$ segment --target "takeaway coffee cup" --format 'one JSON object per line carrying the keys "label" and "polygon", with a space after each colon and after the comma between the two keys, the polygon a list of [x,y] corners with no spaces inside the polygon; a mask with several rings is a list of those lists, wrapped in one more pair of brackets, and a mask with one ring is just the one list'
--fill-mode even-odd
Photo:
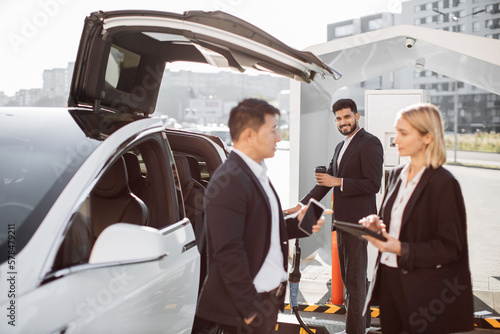
{"label": "takeaway coffee cup", "polygon": [[326,167],[324,166],[319,166],[315,167],[315,173],[326,173]]}

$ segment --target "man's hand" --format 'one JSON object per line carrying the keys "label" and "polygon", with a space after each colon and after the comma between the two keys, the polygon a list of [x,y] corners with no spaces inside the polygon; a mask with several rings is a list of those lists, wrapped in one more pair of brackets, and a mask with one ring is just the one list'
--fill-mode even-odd
{"label": "man's hand", "polygon": [[286,214],[293,214],[297,212],[301,209],[301,205],[299,204],[295,205],[297,206],[287,209],[285,209],[284,212]]}
{"label": "man's hand", "polygon": [[323,173],[315,173],[316,184],[322,186],[333,187],[337,186],[341,186],[341,178],[336,177],[329,175],[331,174]]}

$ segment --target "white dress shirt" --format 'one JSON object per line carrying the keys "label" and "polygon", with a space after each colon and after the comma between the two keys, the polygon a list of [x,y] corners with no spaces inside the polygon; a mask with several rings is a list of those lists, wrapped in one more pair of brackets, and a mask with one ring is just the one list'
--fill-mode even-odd
{"label": "white dress shirt", "polygon": [[[277,197],[271,187],[267,175],[267,167],[264,161],[258,163],[236,148],[232,150],[241,157],[260,182],[268,198],[271,209],[272,221],[270,249],[262,266],[253,281],[256,290],[260,293],[270,291],[278,287],[280,283],[287,280],[287,273],[283,267],[283,256],[281,248],[279,225],[279,209]],[[265,210],[265,208],[254,208],[257,210]],[[254,241],[264,243],[264,240],[256,240]]]}
{"label": "white dress shirt", "polygon": [[[342,147],[340,151],[336,162],[337,164],[337,169],[338,169],[342,158],[348,146],[351,142],[355,135],[358,133],[361,128],[358,128],[358,129],[353,135],[348,138],[344,138],[344,142]],[[341,185],[340,190],[343,191],[343,177],[341,180]]]}
{"label": "white dress shirt", "polygon": [[[403,215],[406,206],[425,170],[425,166],[414,176],[412,180],[408,182],[409,164],[406,164],[400,174],[401,184],[392,208],[390,226],[388,234],[394,238],[399,239]],[[383,252],[381,256],[381,262],[387,266],[397,268],[397,256],[395,253],[387,252]]]}

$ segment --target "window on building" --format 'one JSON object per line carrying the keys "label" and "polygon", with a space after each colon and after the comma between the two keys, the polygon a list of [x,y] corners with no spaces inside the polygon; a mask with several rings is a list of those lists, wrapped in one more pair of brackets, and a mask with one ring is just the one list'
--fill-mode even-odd
{"label": "window on building", "polygon": [[480,22],[473,22],[472,25],[472,32],[478,32],[480,29]]}
{"label": "window on building", "polygon": [[437,23],[441,22],[440,21],[440,17],[443,15],[436,15],[432,16],[432,22]]}
{"label": "window on building", "polygon": [[448,91],[450,90],[450,86],[449,83],[442,83],[442,90],[444,91]]}
{"label": "window on building", "polygon": [[348,25],[335,27],[335,36],[340,37],[349,36],[354,34],[354,25],[350,24]]}
{"label": "window on building", "polygon": [[415,13],[420,12],[420,5],[416,5],[415,7],[414,5],[414,11],[417,12]]}
{"label": "window on building", "polygon": [[443,8],[445,8],[445,9],[450,7],[449,0],[443,0]]}
{"label": "window on building", "polygon": [[486,10],[488,13],[495,14],[500,12],[500,3],[495,3],[497,4],[490,4],[486,6]]}
{"label": "window on building", "polygon": [[487,94],[486,99],[488,102],[492,102],[493,100],[493,102],[497,100],[497,97],[500,97],[500,96],[499,96],[495,94]]}
{"label": "window on building", "polygon": [[460,88],[464,88],[464,82],[459,82],[461,81],[457,82],[457,87]]}
{"label": "window on building", "polygon": [[368,24],[368,28],[370,31],[380,29],[383,27],[383,19],[381,18],[377,18],[379,19],[374,19],[369,21]]}
{"label": "window on building", "polygon": [[500,23],[499,25],[500,19],[489,19],[485,21],[485,26],[486,28],[495,29],[500,27]]}

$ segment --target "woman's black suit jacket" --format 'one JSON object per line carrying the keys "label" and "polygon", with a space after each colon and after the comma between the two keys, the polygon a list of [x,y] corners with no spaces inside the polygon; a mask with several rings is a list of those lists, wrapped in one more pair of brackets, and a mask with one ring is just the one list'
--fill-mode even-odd
{"label": "woman's black suit jacket", "polygon": [[[467,331],[473,329],[473,302],[471,280],[469,265],[466,218],[466,212],[464,202],[459,184],[449,171],[442,167],[435,169],[430,167],[425,170],[406,206],[404,211],[399,239],[401,243],[401,256],[397,257],[399,271],[410,316],[409,321],[416,333],[445,333]],[[399,176],[403,166],[398,166],[391,173],[379,215],[390,230],[392,207],[401,183]],[[372,304],[376,304],[377,296],[376,271],[366,300],[370,300],[372,288],[374,288]],[[377,268],[380,260],[379,253]]]}
{"label": "woman's black suit jacket", "polygon": [[[215,172],[206,191],[207,204],[205,214],[208,239],[208,274],[200,295],[197,312],[199,317],[221,324],[236,326],[245,318],[256,312],[265,312],[269,308],[255,289],[253,282],[267,255],[270,247],[271,223],[271,208],[266,194],[259,181],[247,165],[238,154],[232,152],[226,161]],[[307,236],[298,227],[298,219],[286,219],[280,214],[280,235],[283,258],[283,269],[287,271],[288,239]],[[279,198],[274,189],[280,212],[282,212]]]}

